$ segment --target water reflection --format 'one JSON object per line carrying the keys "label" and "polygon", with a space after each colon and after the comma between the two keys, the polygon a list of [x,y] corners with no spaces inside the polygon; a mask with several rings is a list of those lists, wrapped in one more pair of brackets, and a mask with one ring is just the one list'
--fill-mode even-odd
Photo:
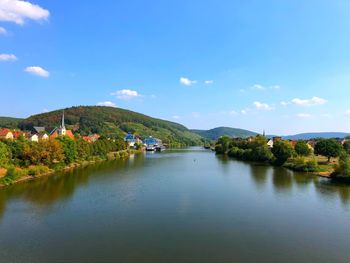
{"label": "water reflection", "polygon": [[243,163],[223,156],[217,156],[216,159],[221,163],[222,167],[225,171],[237,168],[237,164],[241,164],[245,167],[249,167],[248,171],[252,180],[259,190],[264,190],[269,189],[268,186],[272,186],[272,188],[276,194],[281,195],[289,196],[294,194],[293,189],[297,191],[310,191],[313,185],[319,197],[326,199],[340,199],[344,205],[348,205],[350,202],[350,185],[312,175],[313,174],[295,172],[279,167],[273,167],[268,165],[264,165],[244,162]]}
{"label": "water reflection", "polygon": [[[0,219],[5,214],[7,202],[11,200],[22,199],[38,207],[47,207],[51,206],[60,200],[65,201],[70,200],[78,188],[86,187],[91,183],[101,180],[108,180],[112,177],[118,176],[118,180],[133,180],[129,173],[135,170],[141,170],[131,174],[135,176],[144,176],[143,170],[149,166],[159,166],[167,161],[169,162],[161,169],[169,169],[165,166],[173,162],[168,159],[172,158],[181,164],[183,158],[188,154],[203,154],[194,158],[203,158],[207,166],[211,162],[227,176],[234,174],[238,178],[249,178],[254,184],[259,191],[271,191],[271,188],[277,195],[292,195],[297,191],[307,192],[314,188],[321,199],[340,199],[344,205],[350,204],[350,186],[338,183],[331,180],[324,179],[304,173],[295,173],[282,168],[246,163],[233,160],[225,157],[219,156],[215,157],[211,152],[204,152],[176,151],[150,155],[138,154],[128,159],[99,163],[64,173],[59,173],[53,176],[46,177],[26,183],[15,185],[5,189],[0,190]],[[152,159],[152,162],[148,162],[147,159]],[[245,176],[249,173],[250,177]]]}
{"label": "water reflection", "polygon": [[70,171],[58,173],[54,175],[15,185],[0,190],[0,219],[6,211],[6,202],[11,199],[21,198],[37,206],[50,206],[59,201],[69,200],[78,188],[87,186],[92,178],[97,180],[101,177],[115,176],[119,170],[134,169],[138,169],[144,165],[145,158],[143,154],[139,154],[127,159],[96,163],[84,167],[80,167]]}
{"label": "water reflection", "polygon": [[267,166],[261,165],[255,165],[253,164],[249,166],[250,170],[250,174],[257,187],[260,189],[267,185],[268,183],[269,178],[269,174],[271,173],[272,168],[266,165]]}

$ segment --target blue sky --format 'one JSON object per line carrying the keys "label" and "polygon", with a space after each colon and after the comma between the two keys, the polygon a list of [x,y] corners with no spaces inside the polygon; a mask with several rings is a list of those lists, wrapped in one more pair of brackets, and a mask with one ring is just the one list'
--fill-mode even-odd
{"label": "blue sky", "polygon": [[304,0],[284,1],[278,0],[176,1],[77,1],[62,0],[58,1],[31,0],[27,2],[16,0],[0,0],[0,116],[11,116],[24,117],[37,113],[75,105],[114,105],[153,116],[182,123],[190,128],[211,128],[219,126],[228,126],[260,131],[264,129],[270,134],[291,134],[300,132],[329,131],[350,131],[350,1],[340,0]]}

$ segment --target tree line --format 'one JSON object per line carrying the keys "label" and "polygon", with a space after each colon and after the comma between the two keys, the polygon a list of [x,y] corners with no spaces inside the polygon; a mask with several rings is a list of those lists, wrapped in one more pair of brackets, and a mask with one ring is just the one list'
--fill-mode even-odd
{"label": "tree line", "polygon": [[313,172],[320,171],[320,168],[316,159],[315,156],[320,155],[325,156],[329,163],[332,158],[339,158],[339,162],[334,168],[334,176],[350,177],[350,141],[345,142],[342,146],[336,139],[318,139],[313,150],[305,141],[301,140],[297,141],[294,148],[291,142],[281,139],[275,141],[272,148],[268,147],[266,137],[258,135],[253,139],[241,139],[225,137],[221,137],[217,142],[215,146],[215,152],[218,154],[224,154],[237,159],[246,161],[263,162],[279,166],[284,166],[298,171]]}
{"label": "tree line", "polygon": [[91,143],[84,140],[80,137],[73,139],[65,136],[54,139],[44,140],[37,142],[28,141],[23,136],[17,140],[4,140],[0,141],[0,168],[4,168],[7,170],[6,179],[14,179],[22,175],[34,175],[47,172],[51,169],[59,169],[71,164],[99,159],[106,159],[109,153],[117,152],[128,149],[127,143],[122,140],[112,140],[102,137],[98,140]]}

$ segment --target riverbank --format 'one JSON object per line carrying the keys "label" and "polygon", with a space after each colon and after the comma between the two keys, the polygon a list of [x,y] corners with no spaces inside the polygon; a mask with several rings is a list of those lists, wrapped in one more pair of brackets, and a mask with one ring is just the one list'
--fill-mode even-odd
{"label": "riverbank", "polygon": [[16,167],[11,168],[13,170],[9,175],[9,169],[2,169],[0,176],[0,189],[7,187],[11,185],[25,182],[38,179],[43,177],[50,176],[58,172],[73,170],[73,169],[86,166],[100,162],[107,161],[115,160],[124,158],[128,158],[132,154],[140,153],[144,150],[136,150],[130,149],[128,150],[124,150],[113,152],[107,154],[106,158],[95,157],[91,160],[71,163],[71,164],[55,169],[50,168],[46,166],[31,166],[26,168]]}

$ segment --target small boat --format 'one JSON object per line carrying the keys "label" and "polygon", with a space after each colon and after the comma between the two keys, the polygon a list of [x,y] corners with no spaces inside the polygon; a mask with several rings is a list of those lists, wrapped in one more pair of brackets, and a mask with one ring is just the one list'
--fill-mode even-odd
{"label": "small boat", "polygon": [[147,145],[146,147],[146,151],[156,151],[156,147],[153,145]]}

